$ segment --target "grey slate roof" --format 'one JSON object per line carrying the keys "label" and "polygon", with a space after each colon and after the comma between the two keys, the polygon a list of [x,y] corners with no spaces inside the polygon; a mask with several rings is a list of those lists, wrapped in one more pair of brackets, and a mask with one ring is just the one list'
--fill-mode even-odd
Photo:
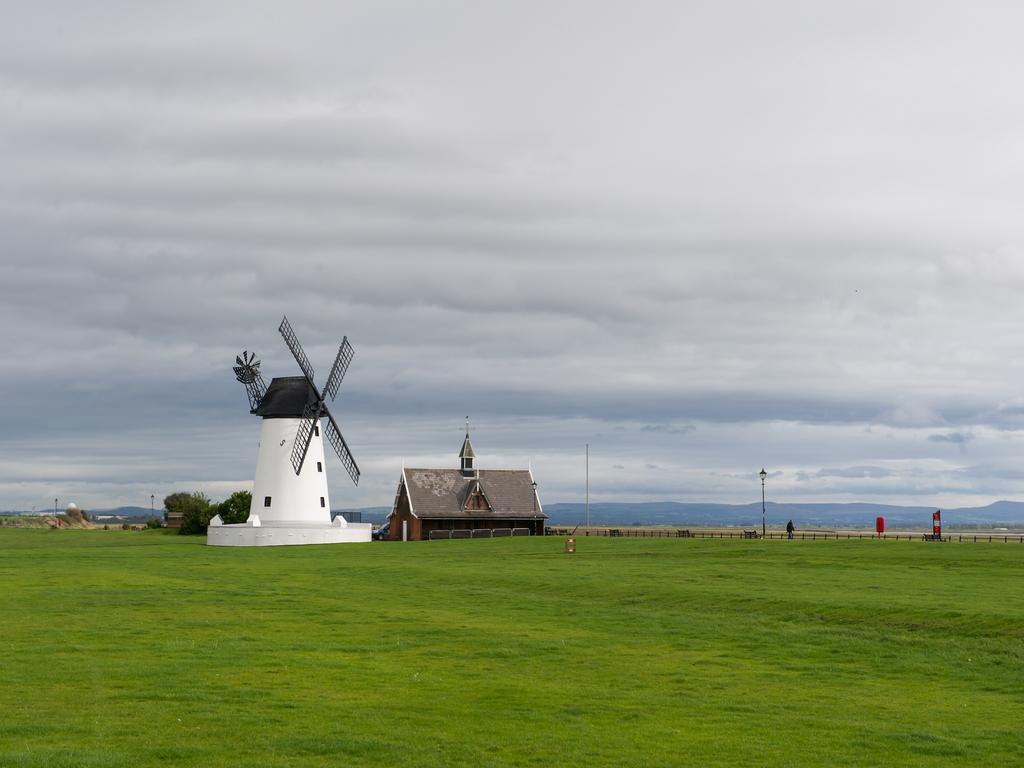
{"label": "grey slate roof", "polygon": [[[475,476],[466,477],[457,469],[425,469],[405,468],[403,472],[414,515],[420,518],[494,518],[539,519],[546,518],[539,502],[535,500],[531,474],[526,470],[479,470]],[[467,499],[478,480],[492,511],[464,510]]]}

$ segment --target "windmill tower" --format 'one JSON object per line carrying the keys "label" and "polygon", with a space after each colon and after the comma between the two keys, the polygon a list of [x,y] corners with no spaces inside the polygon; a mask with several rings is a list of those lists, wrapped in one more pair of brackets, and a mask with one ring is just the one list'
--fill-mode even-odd
{"label": "windmill tower", "polygon": [[262,417],[256,473],[249,516],[245,523],[225,525],[217,515],[211,522],[208,531],[208,544],[224,546],[257,546],[370,541],[372,526],[368,524],[350,524],[340,516],[332,522],[325,464],[324,433],[355,485],[359,479],[359,469],[327,404],[328,396],[333,402],[354,354],[347,337],[343,339],[321,393],[314,381],[314,371],[286,317],[278,329],[302,372],[302,376],[273,378],[268,388],[260,372],[260,361],[247,350],[238,356],[233,369],[237,380],[245,386],[252,414]]}

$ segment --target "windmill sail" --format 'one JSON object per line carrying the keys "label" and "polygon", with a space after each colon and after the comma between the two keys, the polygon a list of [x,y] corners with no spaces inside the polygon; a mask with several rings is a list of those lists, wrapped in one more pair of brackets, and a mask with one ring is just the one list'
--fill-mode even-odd
{"label": "windmill sail", "polygon": [[320,414],[320,407],[316,404],[310,403],[305,406],[296,434],[291,455],[291,462],[297,476],[300,472],[311,442],[315,426]]}
{"label": "windmill sail", "polygon": [[360,471],[332,415],[326,411],[327,420],[326,429],[326,435],[328,440],[339,457],[343,465],[348,472],[355,485],[358,485],[360,475]]}
{"label": "windmill sail", "polygon": [[309,361],[300,344],[296,335],[285,315],[279,327],[279,331],[283,337],[286,344],[292,353],[300,368],[312,386],[314,383],[314,371]]}
{"label": "windmill sail", "polygon": [[331,370],[326,381],[324,388],[324,396],[334,400],[341,383],[350,364],[354,356],[354,352],[346,336],[343,340],[340,346]]}

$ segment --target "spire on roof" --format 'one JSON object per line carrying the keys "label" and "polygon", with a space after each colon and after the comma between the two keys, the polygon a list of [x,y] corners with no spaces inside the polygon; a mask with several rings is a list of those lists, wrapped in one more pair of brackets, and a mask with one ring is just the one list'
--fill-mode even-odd
{"label": "spire on roof", "polygon": [[469,436],[469,420],[467,415],[466,420],[466,432],[464,441],[461,449],[459,455],[461,462],[461,469],[464,475],[469,475],[474,474],[473,463],[475,455]]}

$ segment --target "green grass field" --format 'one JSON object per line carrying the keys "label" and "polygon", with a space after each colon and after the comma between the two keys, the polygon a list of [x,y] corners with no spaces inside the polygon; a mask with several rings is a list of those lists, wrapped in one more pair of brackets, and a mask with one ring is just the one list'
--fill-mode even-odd
{"label": "green grass field", "polygon": [[207,548],[202,540],[150,532],[0,530],[0,766],[229,766],[766,765],[1013,765],[1024,761],[1024,545],[708,540],[580,539],[577,555],[566,555],[555,538],[234,550]]}

